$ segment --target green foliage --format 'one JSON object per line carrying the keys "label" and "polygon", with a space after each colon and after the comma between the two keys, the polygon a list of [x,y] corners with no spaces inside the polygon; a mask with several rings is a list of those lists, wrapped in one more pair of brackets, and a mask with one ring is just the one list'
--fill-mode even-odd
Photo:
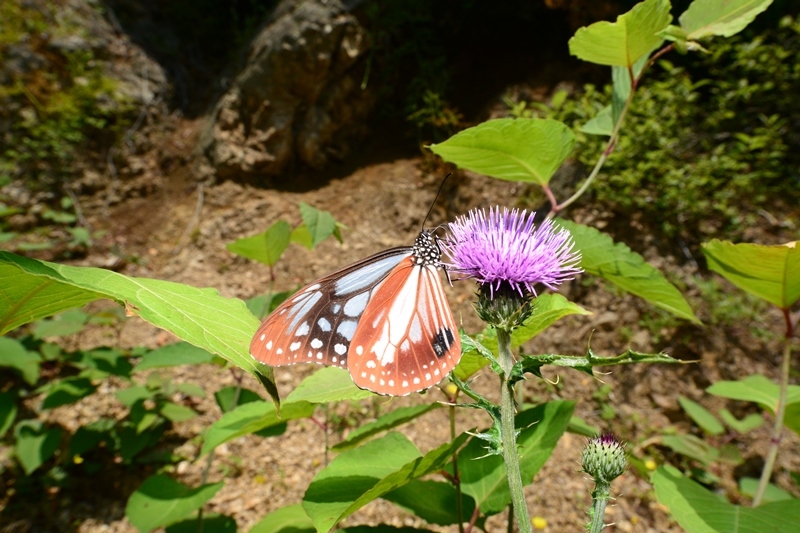
{"label": "green foliage", "polygon": [[[658,224],[668,236],[678,235],[688,242],[697,242],[701,236],[725,232],[732,237],[756,220],[758,210],[786,213],[800,202],[800,188],[795,170],[800,164],[800,135],[796,117],[800,116],[800,67],[794,59],[800,54],[800,22],[786,18],[776,27],[755,38],[742,36],[716,41],[709,55],[692,55],[692,69],[662,60],[659,69],[638,88],[619,140],[591,191],[599,202],[628,217],[636,213]],[[545,110],[540,104],[510,103],[513,116],[544,116],[565,121],[576,131],[577,145],[573,157],[591,169],[605,147],[606,138],[586,134],[580,128],[611,102],[611,85],[599,89],[589,85],[573,100],[558,94]]]}
{"label": "green foliage", "polygon": [[71,50],[49,46],[53,39],[75,34],[69,16],[59,15],[59,9],[55,4],[46,9],[38,9],[19,2],[3,2],[0,8],[0,57],[11,57],[11,47],[30,57],[30,69],[0,85],[0,118],[11,125],[0,132],[3,147],[0,151],[0,186],[7,185],[11,180],[24,177],[29,188],[49,189],[71,178],[78,154],[92,148],[108,147],[131,120],[131,106],[116,90],[116,83],[104,73],[103,65],[88,48]]}

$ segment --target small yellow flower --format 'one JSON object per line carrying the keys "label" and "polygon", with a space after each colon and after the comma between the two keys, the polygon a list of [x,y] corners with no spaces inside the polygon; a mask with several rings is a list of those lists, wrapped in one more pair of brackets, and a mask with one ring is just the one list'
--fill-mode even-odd
{"label": "small yellow flower", "polygon": [[448,395],[452,397],[453,396],[458,392],[458,389],[456,385],[452,383],[449,383],[449,384],[445,386],[445,391]]}
{"label": "small yellow flower", "polygon": [[81,464],[85,461],[84,460],[79,454],[76,454],[73,458],[74,465],[75,464]]}
{"label": "small yellow flower", "polygon": [[531,520],[531,522],[534,528],[538,530],[542,530],[546,528],[547,526],[547,520],[544,518],[540,516],[534,516]]}
{"label": "small yellow flower", "polygon": [[651,459],[653,458],[649,458],[644,461],[644,463],[645,467],[650,471],[652,471],[656,469],[658,465],[655,460]]}

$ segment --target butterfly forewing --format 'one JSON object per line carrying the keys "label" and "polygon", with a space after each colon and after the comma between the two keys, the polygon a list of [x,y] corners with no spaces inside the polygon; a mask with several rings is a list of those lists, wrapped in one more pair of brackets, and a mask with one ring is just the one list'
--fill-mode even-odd
{"label": "butterfly forewing", "polygon": [[375,289],[400,262],[411,255],[411,248],[405,247],[388,250],[372,256],[331,274],[303,288],[284,302],[266,318],[252,340],[250,348],[251,355],[258,360],[271,366],[277,366],[307,362],[345,367],[347,359],[347,352],[361,316]]}
{"label": "butterfly forewing", "polygon": [[447,304],[438,272],[433,265],[417,265],[409,258],[403,260],[376,290],[365,310],[352,342],[348,358],[348,367],[355,383],[359,386],[382,394],[403,395],[426,389],[440,382],[457,364],[461,355],[460,341],[452,314]]}

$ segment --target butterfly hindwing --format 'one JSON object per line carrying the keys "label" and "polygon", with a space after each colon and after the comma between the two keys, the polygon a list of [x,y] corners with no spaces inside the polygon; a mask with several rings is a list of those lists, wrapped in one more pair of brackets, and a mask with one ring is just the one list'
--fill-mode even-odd
{"label": "butterfly hindwing", "polygon": [[251,355],[258,360],[271,366],[277,366],[308,362],[345,367],[348,349],[362,314],[376,287],[401,261],[410,256],[410,247],[393,249],[381,252],[331,274],[303,288],[285,301],[268,316],[254,336],[250,348]]}
{"label": "butterfly hindwing", "polygon": [[359,386],[382,394],[405,395],[428,388],[440,382],[457,364],[461,355],[460,341],[454,319],[447,303],[437,269],[429,264],[415,264],[412,257],[401,261],[376,290],[365,309],[355,335],[351,342],[347,364],[354,382]]}

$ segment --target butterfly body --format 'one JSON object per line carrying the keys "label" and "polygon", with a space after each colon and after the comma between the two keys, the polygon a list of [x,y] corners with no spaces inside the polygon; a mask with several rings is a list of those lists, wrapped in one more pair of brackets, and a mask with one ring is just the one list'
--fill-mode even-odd
{"label": "butterfly body", "polygon": [[303,288],[284,302],[264,321],[251,342],[250,351],[253,357],[271,366],[310,362],[347,368],[356,385],[380,394],[404,395],[436,385],[454,368],[461,356],[460,342],[455,322],[445,297],[438,271],[442,267],[441,253],[433,235],[424,229],[411,247],[391,248],[336,271]]}

